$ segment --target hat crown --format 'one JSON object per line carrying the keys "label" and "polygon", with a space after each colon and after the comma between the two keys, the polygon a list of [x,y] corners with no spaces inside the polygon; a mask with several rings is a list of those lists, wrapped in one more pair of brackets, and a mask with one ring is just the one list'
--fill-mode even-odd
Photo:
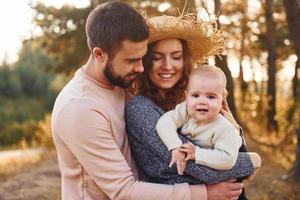
{"label": "hat crown", "polygon": [[206,22],[198,20],[195,15],[190,14],[178,17],[172,16],[165,16],[167,15],[153,17],[148,19],[148,23],[150,30],[149,44],[159,40],[170,38],[176,38],[181,39],[186,41],[192,58],[194,62],[198,62],[204,60],[208,56],[218,54],[222,52],[225,46],[225,42],[224,38],[221,33],[221,31],[217,29],[214,22]]}

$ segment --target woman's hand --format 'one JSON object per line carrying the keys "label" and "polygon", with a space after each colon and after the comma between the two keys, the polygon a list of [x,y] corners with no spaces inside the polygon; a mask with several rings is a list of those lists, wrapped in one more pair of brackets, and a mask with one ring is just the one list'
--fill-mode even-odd
{"label": "woman's hand", "polygon": [[206,186],[207,190],[207,200],[237,200],[242,191],[242,189],[244,186],[244,184],[243,183],[233,182],[236,180],[230,180],[232,181],[218,183],[216,184],[208,185]]}
{"label": "woman's hand", "polygon": [[184,169],[185,171],[186,163],[185,159],[186,155],[185,153],[180,151],[179,148],[176,148],[171,150],[172,156],[171,161],[169,165],[170,168],[174,163],[176,163],[177,169],[177,171],[179,175],[183,175]]}
{"label": "woman's hand", "polygon": [[240,131],[240,127],[234,118],[230,110],[226,99],[224,99],[222,103],[222,106],[221,111],[222,115],[228,119],[238,131]]}

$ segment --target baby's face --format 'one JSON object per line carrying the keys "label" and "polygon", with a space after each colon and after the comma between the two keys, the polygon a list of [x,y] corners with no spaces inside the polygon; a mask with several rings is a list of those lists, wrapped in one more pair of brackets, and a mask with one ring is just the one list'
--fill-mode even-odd
{"label": "baby's face", "polygon": [[187,99],[186,97],[187,105],[187,109],[189,116],[193,118],[200,124],[206,124],[214,121],[218,115],[221,109],[224,91],[224,86],[221,80],[215,79],[211,77],[200,76],[192,76],[190,78],[187,93]]}

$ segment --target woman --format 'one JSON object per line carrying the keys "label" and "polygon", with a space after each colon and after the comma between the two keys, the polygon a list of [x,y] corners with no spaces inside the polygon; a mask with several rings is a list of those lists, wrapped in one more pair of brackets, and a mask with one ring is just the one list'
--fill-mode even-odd
{"label": "woman", "polygon": [[[191,17],[180,17],[162,16],[149,19],[150,34],[148,50],[143,60],[144,69],[144,73],[139,77],[134,89],[138,95],[132,98],[129,102],[126,109],[126,125],[131,148],[144,180],[150,182],[170,184],[186,182],[193,184],[197,184],[204,183],[211,184],[238,178],[242,178],[251,175],[254,169],[249,156],[245,153],[240,153],[236,165],[231,169],[227,171],[220,171],[211,169],[207,167],[198,165],[192,162],[188,162],[183,176],[178,175],[175,167],[169,168],[168,164],[171,159],[171,155],[156,133],[155,128],[157,121],[164,112],[174,108],[176,104],[184,100],[188,77],[193,67],[192,61],[201,61],[207,56],[220,53],[224,45],[224,41],[220,33],[216,30],[212,28],[211,24],[197,21]],[[225,116],[231,116],[227,107],[224,111]],[[185,137],[181,137],[182,141],[187,141]]]}

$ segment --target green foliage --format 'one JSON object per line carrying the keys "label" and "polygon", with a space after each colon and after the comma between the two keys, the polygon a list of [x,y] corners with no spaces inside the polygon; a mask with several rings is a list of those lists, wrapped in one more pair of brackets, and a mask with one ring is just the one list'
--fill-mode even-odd
{"label": "green foliage", "polygon": [[19,54],[19,58],[18,62],[10,66],[6,64],[0,68],[0,146],[9,146],[21,143],[31,144],[34,132],[37,128],[39,119],[42,119],[45,113],[52,109],[55,97],[58,91],[52,90],[50,86],[55,76],[54,72],[46,71],[47,66],[55,63],[49,58],[39,49],[35,46],[35,41],[30,40],[23,43],[23,46]]}
{"label": "green foliage", "polygon": [[35,42],[29,41],[30,42],[24,43],[23,47],[20,53],[20,59],[16,64],[15,71],[19,78],[22,85],[22,89],[23,93],[27,96],[39,96],[47,94],[49,84],[54,77],[54,74],[50,72],[46,73],[46,67],[55,63],[47,57],[41,50],[33,46]]}
{"label": "green foliage", "polygon": [[41,28],[44,34],[40,37],[36,38],[35,39],[42,48],[46,50],[48,54],[52,59],[56,61],[56,65],[51,65],[52,68],[59,72],[63,71],[70,72],[76,67],[80,66],[83,62],[88,56],[89,52],[88,48],[86,44],[86,37],[84,32],[85,28],[85,20],[87,16],[91,9],[90,7],[88,8],[78,9],[74,7],[70,6],[65,6],[60,9],[53,7],[47,7],[40,3],[32,7],[36,10],[35,24]]}
{"label": "green foliage", "polygon": [[50,83],[54,78],[54,73],[50,71],[46,72],[46,67],[54,63],[54,62],[47,57],[42,51],[34,47],[34,43],[31,41],[24,44],[20,52],[20,57],[19,61],[12,66],[5,65],[0,67],[0,96],[8,98],[13,98],[25,96],[30,96],[34,97],[39,96],[50,95],[51,92],[48,87]]}
{"label": "green foliage", "polygon": [[21,98],[16,100],[8,99],[1,99],[0,102],[0,146],[4,146],[13,145],[18,143],[24,140],[30,144],[32,140],[33,134],[35,130],[37,125],[37,121],[41,119],[48,110],[43,100],[35,98]]}
{"label": "green foliage", "polygon": [[1,67],[0,68],[0,94],[1,96],[5,96],[11,98],[17,97],[21,95],[22,91],[22,85],[19,77],[17,74],[13,73],[11,69],[7,66],[3,66]]}

